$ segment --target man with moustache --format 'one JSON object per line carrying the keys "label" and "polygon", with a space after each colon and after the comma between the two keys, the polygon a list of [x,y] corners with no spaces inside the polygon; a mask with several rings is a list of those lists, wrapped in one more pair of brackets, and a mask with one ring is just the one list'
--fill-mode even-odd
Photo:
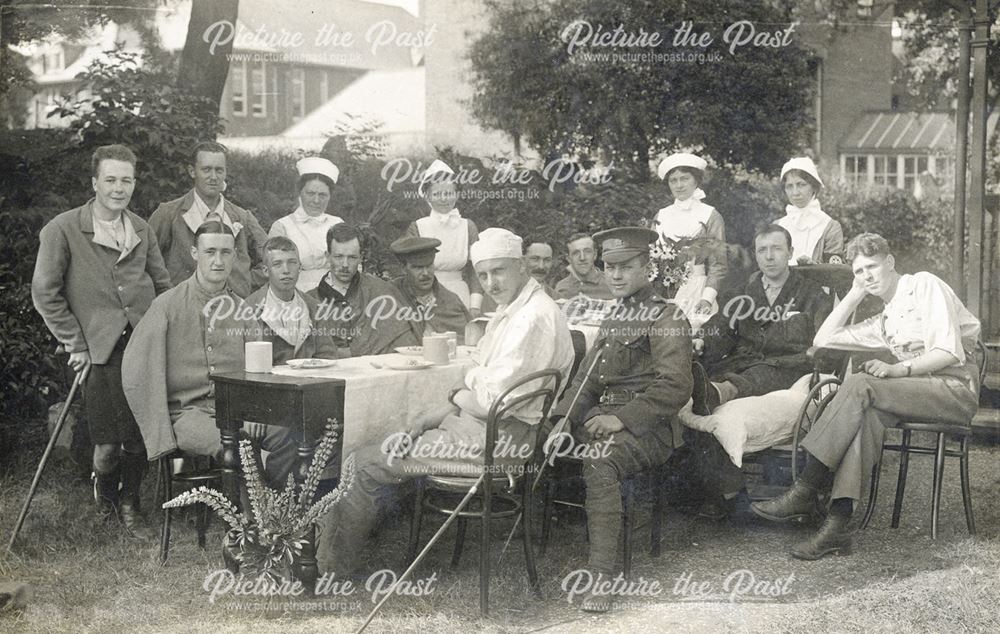
{"label": "man with moustache", "polygon": [[545,242],[531,242],[528,246],[525,252],[525,258],[530,273],[543,288],[548,295],[554,299],[559,298],[555,291],[548,283],[548,278],[551,272],[553,261],[553,251],[551,246]]}
{"label": "man with moustache", "polygon": [[118,514],[128,534],[144,534],[139,509],[140,486],[147,464],[140,433],[122,390],[121,363],[127,342],[156,295],[170,289],[170,282],[155,236],[144,220],[127,209],[135,186],[136,155],[122,144],[98,147],[91,159],[93,198],[84,205],[58,215],[43,227],[31,287],[33,303],[55,338],[70,353],[69,364],[81,377],[86,417],[94,447],[95,496],[99,511],[107,516]]}
{"label": "man with moustache", "polygon": [[[637,227],[625,227],[595,233],[594,240],[602,244],[606,283],[617,300],[601,326],[595,345],[580,364],[580,370],[550,417],[553,424],[566,417],[577,442],[607,444],[600,457],[585,457],[583,467],[589,540],[588,568],[595,579],[594,586],[613,580],[622,570],[617,556],[623,509],[620,485],[626,476],[663,464],[681,442],[681,426],[676,414],[690,397],[692,391],[690,326],[681,312],[656,293],[647,276],[650,245],[659,238],[655,231]],[[612,598],[595,592],[584,598],[580,609],[590,612],[607,612]]]}
{"label": "man with moustache", "polygon": [[[791,387],[799,378],[812,372],[814,363],[806,354],[817,331],[832,309],[832,298],[817,284],[806,277],[799,267],[791,267],[792,250],[791,237],[784,227],[773,223],[760,229],[754,237],[755,257],[760,270],[751,274],[742,295],[733,298],[706,324],[704,340],[695,340],[696,347],[703,344],[702,357],[693,365],[694,381],[693,410],[695,414],[708,415],[721,404],[737,398],[761,395]],[[699,510],[699,515],[713,519],[728,516],[738,523],[747,517],[749,501],[742,472],[730,459],[720,443],[712,434],[691,429],[687,431],[687,437],[699,461],[705,483],[711,492],[708,503]]]}
{"label": "man with moustache", "polygon": [[571,236],[567,244],[569,258],[568,275],[557,283],[555,290],[559,298],[569,300],[582,295],[591,299],[610,300],[615,298],[609,289],[605,277],[600,270],[595,267],[596,251],[594,240],[590,235],[583,233],[578,233]]}
{"label": "man with moustache", "polygon": [[244,299],[268,279],[262,268],[261,248],[268,237],[253,214],[239,207],[224,197],[227,171],[225,146],[212,142],[201,142],[193,149],[188,172],[193,181],[193,189],[180,198],[160,204],[150,217],[149,224],[155,233],[173,284],[177,285],[194,274],[195,264],[190,256],[196,230],[213,214],[222,220],[235,237],[235,259],[229,283],[235,294]]}
{"label": "man with moustache", "polygon": [[[388,456],[379,443],[355,451],[356,480],[335,509],[322,519],[318,556],[321,569],[342,577],[358,573],[361,550],[377,520],[379,505],[388,503],[390,489],[408,480],[431,474],[467,474],[481,472],[482,454],[488,412],[494,400],[514,382],[533,372],[554,367],[567,377],[573,362],[573,349],[567,325],[557,305],[527,272],[522,255],[522,239],[505,229],[490,228],[482,232],[469,251],[482,288],[499,305],[478,345],[478,362],[452,390],[446,402],[432,404],[427,412],[408,423],[405,437],[413,444],[388,447]],[[512,410],[499,426],[500,446],[515,448],[506,456],[497,456],[497,465],[509,465],[512,456],[534,447],[541,416],[542,399],[533,399]],[[507,398],[538,389],[538,385],[527,385]]]}
{"label": "man with moustache", "polygon": [[439,283],[434,274],[434,258],[441,243],[439,239],[414,236],[405,236],[391,243],[390,249],[403,265],[403,275],[392,282],[406,300],[413,315],[406,321],[419,341],[427,333],[440,333],[452,331],[457,334],[459,344],[464,343],[464,327],[473,318],[458,296]]}
{"label": "man with moustache", "polygon": [[[854,238],[845,248],[855,276],[852,288],[824,322],[813,340],[816,346],[836,349],[890,352],[895,364],[880,360],[867,360],[859,371],[847,377],[800,445],[807,451],[807,463],[801,475],[781,497],[751,505],[753,512],[768,520],[782,522],[814,515],[818,492],[831,487],[829,513],[819,530],[810,538],[791,547],[792,557],[814,561],[830,553],[848,554],[853,546],[848,526],[855,501],[860,500],[865,479],[869,477],[880,456],[885,430],[901,420],[914,418],[969,425],[978,407],[979,372],[976,363],[976,348],[981,326],[947,284],[931,273],[898,274],[887,240],[877,234],[867,232]],[[852,315],[867,295],[874,295],[886,302],[883,312],[862,322],[848,325]]]}
{"label": "man with moustache", "polygon": [[329,334],[324,332],[317,319],[319,304],[317,300],[296,288],[300,272],[299,252],[295,243],[287,237],[277,236],[268,239],[263,248],[264,262],[268,275],[268,284],[254,292],[246,299],[246,303],[253,307],[260,330],[258,339],[272,343],[272,362],[276,365],[286,364],[289,359],[337,358],[337,348]]}
{"label": "man with moustache", "polygon": [[317,316],[332,337],[341,357],[387,354],[402,346],[420,345],[423,341],[415,335],[403,313],[408,303],[395,286],[371,274],[359,271],[362,255],[361,234],[354,226],[347,223],[340,223],[330,228],[327,234],[330,270],[322,279],[316,289],[309,294],[320,301]]}
{"label": "man with moustache", "polygon": [[[256,321],[243,318],[249,309],[228,284],[236,256],[236,240],[230,227],[213,215],[197,229],[189,256],[196,262],[195,273],[155,300],[138,326],[125,351],[122,367],[124,392],[140,429],[150,461],[169,455],[177,450],[194,455],[218,456],[222,448],[215,417],[215,393],[210,374],[243,371],[245,364],[245,343],[256,339]],[[247,421],[243,431],[269,453],[265,469],[268,482],[282,486],[296,461],[297,448],[288,429]]]}

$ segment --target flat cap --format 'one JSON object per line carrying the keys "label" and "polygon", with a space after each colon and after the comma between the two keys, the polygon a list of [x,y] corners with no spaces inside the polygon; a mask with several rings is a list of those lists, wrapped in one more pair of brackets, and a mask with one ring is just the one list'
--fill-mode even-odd
{"label": "flat cap", "polygon": [[408,261],[420,258],[433,257],[441,243],[438,239],[415,236],[406,236],[398,239],[391,243],[390,248],[393,254],[403,261]]}

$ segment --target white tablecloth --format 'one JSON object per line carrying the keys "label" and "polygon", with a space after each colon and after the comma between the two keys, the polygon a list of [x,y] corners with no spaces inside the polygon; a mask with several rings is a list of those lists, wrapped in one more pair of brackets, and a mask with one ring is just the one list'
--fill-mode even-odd
{"label": "white tablecloth", "polygon": [[395,354],[357,357],[337,360],[334,367],[296,370],[286,366],[275,366],[273,374],[305,377],[338,378],[345,380],[344,427],[343,453],[345,457],[354,450],[372,443],[380,443],[391,434],[405,429],[407,422],[417,415],[445,403],[450,390],[459,383],[474,362],[472,355],[475,348],[459,345],[457,359],[449,364],[430,367],[422,370],[394,370],[374,367],[373,363],[382,365],[420,358]]}

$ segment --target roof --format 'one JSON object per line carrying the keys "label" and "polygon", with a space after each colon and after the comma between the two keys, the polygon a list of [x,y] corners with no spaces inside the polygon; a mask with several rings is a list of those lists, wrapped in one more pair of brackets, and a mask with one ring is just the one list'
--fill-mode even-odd
{"label": "roof", "polygon": [[335,95],[332,99],[314,110],[283,132],[282,137],[309,137],[334,133],[337,124],[346,124],[356,118],[381,123],[375,134],[423,133],[425,129],[425,77],[424,66],[406,69],[373,71],[364,74]]}
{"label": "roof", "polygon": [[[399,7],[359,0],[296,0],[294,10],[276,11],[273,0],[240,0],[234,50],[286,54],[289,62],[329,66],[343,66],[370,70],[413,67],[415,57],[412,51],[426,41],[423,21]],[[289,39],[297,37],[297,44]]]}
{"label": "roof", "polygon": [[[953,151],[955,142],[955,131],[954,112],[882,111],[871,111],[862,113],[838,145],[840,152],[893,153],[928,153]],[[991,134],[997,123],[997,116],[995,112],[989,119],[987,127],[987,135]]]}

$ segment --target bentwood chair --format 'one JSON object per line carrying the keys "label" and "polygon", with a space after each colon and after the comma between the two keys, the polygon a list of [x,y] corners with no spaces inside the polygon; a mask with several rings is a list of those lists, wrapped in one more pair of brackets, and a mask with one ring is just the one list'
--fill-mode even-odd
{"label": "bentwood chair", "polygon": [[[541,594],[531,541],[533,500],[532,475],[539,462],[539,449],[543,443],[537,442],[528,461],[511,469],[502,469],[503,465],[495,465],[494,448],[497,442],[499,426],[509,413],[524,404],[539,398],[543,399],[542,420],[546,420],[550,409],[560,389],[562,374],[556,369],[546,369],[525,376],[498,396],[489,410],[486,427],[482,484],[473,503],[463,509],[456,502],[478,483],[479,477],[430,475],[418,482],[411,527],[409,550],[411,562],[416,558],[424,509],[446,516],[457,515],[457,534],[451,564],[453,568],[457,566],[461,558],[468,521],[472,519],[479,520],[481,529],[479,573],[481,615],[487,616],[489,612],[490,548],[492,541],[491,531],[494,519],[520,518],[524,521],[522,539],[529,581],[536,595]],[[540,386],[523,394],[511,397],[512,393],[532,383]],[[520,485],[520,496],[515,492]]]}
{"label": "bentwood chair", "polygon": [[[158,462],[158,471],[155,491],[158,499],[162,489],[163,495],[160,504],[173,498],[173,484],[187,485],[191,487],[215,484],[220,485],[224,470],[220,468],[213,468],[208,457],[201,456],[195,457],[176,451],[171,454],[160,458]],[[160,564],[165,564],[169,554],[172,520],[175,509],[167,508],[163,509],[163,522],[161,526],[160,545]],[[206,543],[206,534],[211,515],[207,506],[199,503],[194,510],[195,516],[195,525],[198,546],[204,550]],[[181,460],[192,465],[192,468],[178,471],[174,469],[174,460]]]}
{"label": "bentwood chair", "polygon": [[[945,458],[958,457],[960,481],[967,528],[970,536],[975,536],[975,529],[968,469],[969,453],[969,444],[972,434],[971,420],[966,423],[945,422],[934,420],[907,419],[899,422],[894,428],[902,431],[900,443],[884,443],[877,463],[873,468],[868,506],[860,526],[866,528],[873,515],[879,487],[881,459],[886,451],[900,452],[900,459],[896,490],[891,521],[891,528],[898,528],[907,476],[910,454],[934,456],[931,509],[931,530],[932,540],[937,537],[944,464]],[[981,340],[977,342],[976,360],[979,372],[979,386],[985,380],[987,355],[985,346]],[[913,432],[926,432],[935,434],[936,440],[934,446],[916,446],[911,443]],[[948,448],[948,439],[958,440],[958,448]]]}

